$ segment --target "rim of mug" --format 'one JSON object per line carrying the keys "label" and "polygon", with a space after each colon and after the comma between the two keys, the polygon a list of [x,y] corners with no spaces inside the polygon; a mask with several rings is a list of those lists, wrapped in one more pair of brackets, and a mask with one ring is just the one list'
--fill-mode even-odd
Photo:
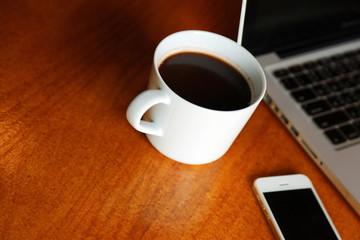
{"label": "rim of mug", "polygon": [[[156,73],[162,82],[168,89],[182,100],[195,106],[202,109],[218,112],[233,112],[242,111],[246,109],[250,108],[257,104],[262,100],[265,95],[266,91],[266,79],[265,74],[260,64],[252,54],[245,48],[234,41],[222,35],[206,31],[200,30],[184,30],[169,35],[160,41],[155,50],[153,61]],[[250,105],[246,107],[233,110],[220,110],[208,108],[195,104],[189,101],[182,97],[169,87],[165,80],[162,77],[159,71],[159,67],[164,59],[179,52],[184,52],[184,49],[194,49],[193,53],[194,52],[209,53],[207,54],[213,55],[214,51],[209,49],[196,46],[187,46],[185,45],[172,50],[158,57],[160,48],[167,41],[172,38],[176,37],[180,35],[190,35],[188,34],[199,35],[206,35],[210,37],[217,38],[228,43],[238,47],[251,59],[252,63],[256,65],[256,71],[261,78],[261,82],[262,88],[259,95],[254,97]],[[220,53],[218,54],[224,56],[224,55]],[[243,71],[247,74],[245,70]],[[231,58],[226,56],[224,57]],[[227,61],[222,58],[224,61]],[[251,87],[255,88],[254,86]],[[201,49],[201,51],[198,50]]]}

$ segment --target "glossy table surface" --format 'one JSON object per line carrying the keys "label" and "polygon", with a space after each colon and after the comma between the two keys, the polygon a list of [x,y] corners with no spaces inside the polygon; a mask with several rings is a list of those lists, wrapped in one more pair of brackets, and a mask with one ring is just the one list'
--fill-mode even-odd
{"label": "glossy table surface", "polygon": [[220,1],[210,0],[188,1],[149,0],[115,1],[110,0],[46,1],[3,0],[0,4],[0,239],[274,239],[272,234],[251,190],[254,179],[261,176],[296,173],[302,173],[309,176],[343,239],[360,239],[360,219],[339,193],[280,123],[263,102],[260,105],[226,155],[212,163],[200,166],[191,166],[178,163],[165,157],[152,147],[144,135],[133,129],[127,121],[125,115],[127,107],[133,98],[146,88],[154,50],[159,41],[169,34],[182,30],[197,29],[215,32],[236,40],[239,22],[241,1],[229,0]]}

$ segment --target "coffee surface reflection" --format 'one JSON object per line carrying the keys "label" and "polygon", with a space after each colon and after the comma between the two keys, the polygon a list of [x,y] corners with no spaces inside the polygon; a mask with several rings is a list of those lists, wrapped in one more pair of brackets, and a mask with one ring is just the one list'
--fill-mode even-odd
{"label": "coffee surface reflection", "polygon": [[170,56],[163,61],[158,68],[161,76],[167,85],[178,95],[188,101],[195,104],[209,109],[225,111],[237,110],[249,106],[252,100],[251,91],[248,81],[240,72],[230,65],[222,60],[208,54],[195,52],[182,52]]}

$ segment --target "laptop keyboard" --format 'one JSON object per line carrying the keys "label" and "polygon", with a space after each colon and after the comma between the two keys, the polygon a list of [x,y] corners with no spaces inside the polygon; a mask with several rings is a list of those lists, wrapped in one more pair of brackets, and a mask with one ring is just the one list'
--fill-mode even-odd
{"label": "laptop keyboard", "polygon": [[295,100],[302,108],[305,113],[312,118],[315,123],[324,133],[334,145],[345,145],[351,143],[360,142],[360,49],[355,50],[323,58],[316,59],[300,64],[274,70],[273,75],[278,78],[284,88],[286,88]]}

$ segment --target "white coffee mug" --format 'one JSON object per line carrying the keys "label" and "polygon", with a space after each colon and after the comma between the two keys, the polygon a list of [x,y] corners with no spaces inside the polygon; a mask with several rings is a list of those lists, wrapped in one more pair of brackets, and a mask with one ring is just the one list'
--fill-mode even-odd
{"label": "white coffee mug", "polygon": [[[193,30],[175,33],[167,37],[160,42],[155,51],[148,89],[138,95],[130,104],[127,111],[127,119],[135,129],[146,134],[152,145],[164,155],[179,162],[190,164],[205,164],[216,160],[225,154],[251,116],[265,94],[266,88],[266,82],[264,73],[259,63],[247,50],[230,39],[214,33]],[[162,78],[158,69],[163,60],[176,53],[189,51],[204,53],[221,59],[235,68],[247,78],[252,91],[252,100],[250,106],[240,109],[228,111],[213,110],[196,105],[184,99],[171,89]],[[146,112],[147,120],[143,117]]]}

